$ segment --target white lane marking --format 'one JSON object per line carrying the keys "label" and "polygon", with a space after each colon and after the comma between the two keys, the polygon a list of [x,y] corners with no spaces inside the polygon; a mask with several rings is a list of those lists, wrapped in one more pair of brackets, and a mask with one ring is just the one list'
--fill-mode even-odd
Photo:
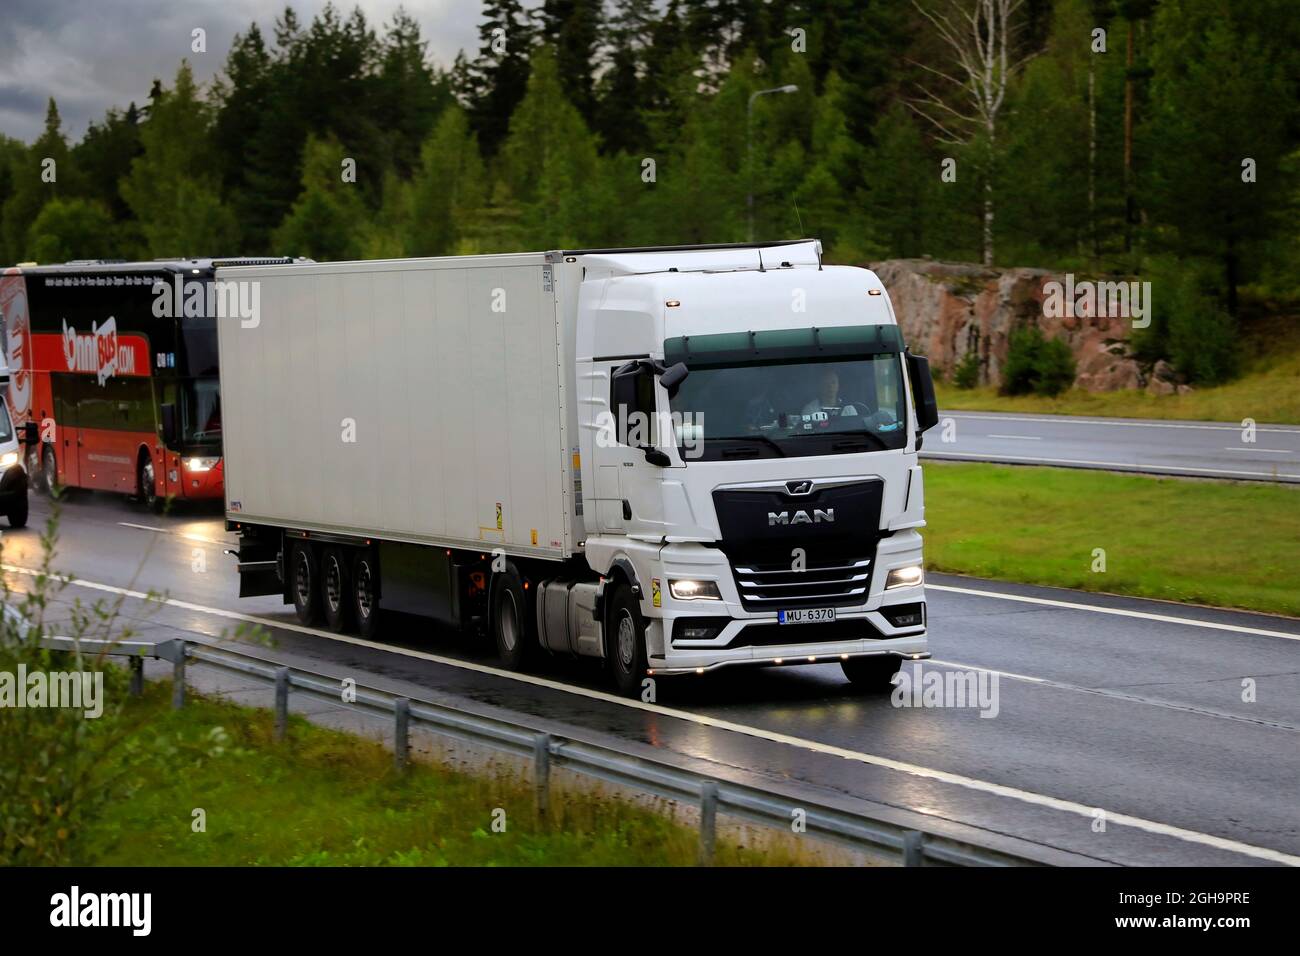
{"label": "white lane marking", "polygon": [[[1102,809],[1110,822],[1178,840],[1285,865],[1300,866],[1300,857],[1274,850],[1047,795],[794,736],[576,686],[467,661],[379,643],[309,627],[167,598],[161,604],[254,624],[284,629],[499,677],[677,719],[825,755],[837,757],[959,787],[1091,819]],[[141,599],[150,599],[147,594],[86,580],[59,576],[60,580],[83,587]],[[40,572],[19,566],[3,564],[0,569],[36,577]]]}
{"label": "white lane marking", "polygon": [[1295,454],[1295,452],[1288,450],[1267,449],[1261,448],[1254,448],[1243,445],[1237,446],[1224,446],[1224,450],[1277,454],[1288,455]]}
{"label": "white lane marking", "polygon": [[932,658],[924,663],[934,664],[966,671],[983,671],[1004,678],[1074,692],[1216,718],[1225,719],[1300,733],[1300,727],[1280,721],[1251,717],[1211,708],[1202,707],[1101,688],[1095,688],[986,667]]}
{"label": "white lane marking", "polygon": [[1001,454],[981,455],[923,450],[920,454],[922,458],[954,458],[995,463],[1005,460],[1042,464],[1084,465],[1107,468],[1143,472],[1158,472],[1173,471],[1196,475],[1211,475],[1215,474],[1295,479],[1300,479],[1300,474],[1280,473],[1273,471],[1254,471],[1183,467],[1153,463],[1146,465],[1116,462],[1018,456]]}
{"label": "white lane marking", "polygon": [[[941,417],[967,418],[983,420],[1028,422],[1081,425],[1217,430],[1242,431],[1242,425],[1177,421],[1140,421],[1116,419],[1093,419],[1063,416],[1033,417],[1004,414],[986,414],[966,412],[941,412]],[[1300,428],[1261,425],[1256,427],[1256,431],[1280,434],[1300,434]]]}
{"label": "white lane marking", "polygon": [[1146,620],[1261,636],[1282,638],[1287,640],[1300,641],[1300,633],[1292,633],[1161,614],[1014,594],[926,582],[925,588],[946,592],[979,596],[1066,609],[1087,611]]}
{"label": "white lane marking", "polygon": [[999,439],[1038,440],[1042,440],[1041,436],[1014,435],[1010,434],[990,434],[985,437]]}
{"label": "white lane marking", "polygon": [[220,545],[230,544],[231,542],[210,538],[199,535],[156,526],[149,526],[128,522],[116,522],[119,526],[165,534],[179,537],[189,540]]}

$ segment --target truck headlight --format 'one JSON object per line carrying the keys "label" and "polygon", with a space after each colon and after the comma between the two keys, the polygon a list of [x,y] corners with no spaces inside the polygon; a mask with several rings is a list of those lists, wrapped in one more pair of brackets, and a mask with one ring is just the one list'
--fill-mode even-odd
{"label": "truck headlight", "polygon": [[220,459],[216,457],[192,457],[185,460],[185,469],[192,472],[205,472],[211,470],[218,463]]}
{"label": "truck headlight", "polygon": [[919,565],[892,569],[887,577],[885,589],[916,586],[922,584],[924,580],[923,567]]}
{"label": "truck headlight", "polygon": [[18,463],[19,457],[16,452],[11,452],[0,455],[0,469],[6,469]]}
{"label": "truck headlight", "polygon": [[670,593],[674,599],[681,601],[704,600],[722,600],[716,582],[685,579],[687,580],[676,580],[670,579],[669,584]]}

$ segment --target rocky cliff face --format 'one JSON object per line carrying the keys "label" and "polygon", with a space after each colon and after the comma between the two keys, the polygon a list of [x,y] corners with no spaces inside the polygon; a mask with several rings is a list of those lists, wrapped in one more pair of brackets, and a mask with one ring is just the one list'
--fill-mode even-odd
{"label": "rocky cliff face", "polygon": [[889,292],[906,341],[916,352],[927,355],[934,366],[949,375],[970,350],[980,357],[980,384],[999,384],[1012,330],[1022,323],[1036,323],[1048,338],[1062,338],[1070,345],[1077,362],[1076,387],[1093,391],[1147,387],[1149,377],[1128,354],[1127,342],[1132,320],[1101,315],[1050,317],[1044,307],[1047,282],[1066,283],[1065,275],[1032,268],[994,269],[972,264],[903,258],[870,264]]}

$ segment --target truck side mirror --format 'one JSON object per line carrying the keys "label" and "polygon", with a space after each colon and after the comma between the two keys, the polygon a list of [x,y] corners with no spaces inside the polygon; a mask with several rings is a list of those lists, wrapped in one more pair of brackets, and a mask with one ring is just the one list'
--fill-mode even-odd
{"label": "truck side mirror", "polygon": [[660,377],[660,381],[670,398],[675,397],[681,384],[689,374],[689,369],[684,363],[678,362],[664,371]]}
{"label": "truck side mirror", "polygon": [[28,421],[24,423],[21,435],[21,441],[25,444],[32,446],[38,445],[40,441],[39,428],[38,423],[34,421]]}
{"label": "truck side mirror", "polygon": [[670,466],[671,462],[667,455],[653,445],[652,431],[655,412],[652,384],[654,369],[645,359],[629,362],[615,370],[612,376],[610,413],[614,416],[617,441],[621,444],[639,448],[644,452],[647,462],[662,467]]}
{"label": "truck side mirror", "polygon": [[917,422],[918,434],[922,433],[938,423],[938,411],[932,376],[927,358],[908,352],[906,356],[911,389]]}
{"label": "truck side mirror", "polygon": [[626,443],[626,433],[628,418],[637,408],[638,381],[644,371],[638,361],[626,363],[613,371],[611,381],[611,403],[610,412],[614,417],[617,433],[617,440],[621,443]]}
{"label": "truck side mirror", "polygon": [[174,403],[164,403],[160,407],[162,434],[164,444],[168,446],[175,444],[177,435],[176,407]]}

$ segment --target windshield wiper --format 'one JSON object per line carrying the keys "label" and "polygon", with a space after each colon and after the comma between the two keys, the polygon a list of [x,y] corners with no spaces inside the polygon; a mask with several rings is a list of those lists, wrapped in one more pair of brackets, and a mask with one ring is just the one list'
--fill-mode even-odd
{"label": "windshield wiper", "polygon": [[[716,437],[706,440],[713,441],[744,442],[763,444],[771,448],[776,452],[778,457],[787,457],[786,452],[772,439],[763,435],[753,435],[749,436],[730,436]],[[741,449],[728,449],[728,451],[738,451]]]}
{"label": "windshield wiper", "polygon": [[823,436],[831,439],[831,451],[836,452],[848,452],[867,444],[872,441],[878,450],[888,450],[890,446],[878,435],[870,431],[861,430],[857,431],[849,431]]}

